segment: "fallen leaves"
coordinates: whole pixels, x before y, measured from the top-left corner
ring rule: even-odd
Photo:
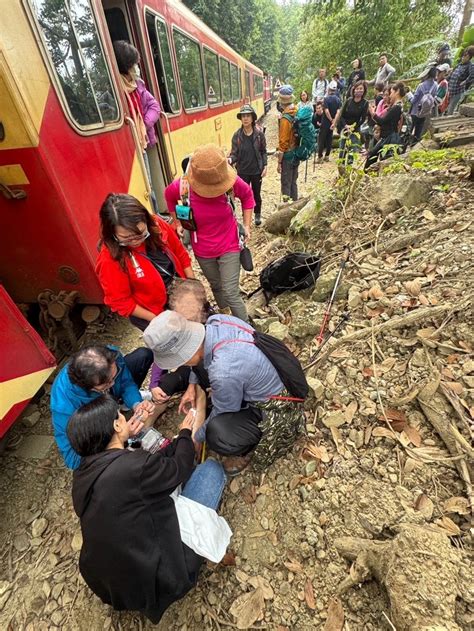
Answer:
[[[343,411],[335,411],[334,412],[330,412],[323,417],[322,422],[326,427],[330,428],[339,427],[346,423],[346,418]]]
[[[422,214],[425,219],[429,221],[431,221],[435,220],[435,216],[429,209],[425,209]]]
[[[326,620],[323,631],[342,631],[344,627],[344,621],[345,617],[343,607],[341,602],[339,598],[334,597],[329,601]]]
[[[376,284],[368,290],[368,297],[373,300],[377,300],[381,299],[384,295],[384,292],[383,292],[378,284]]]
[[[299,574],[304,572],[303,565],[302,567],[301,563],[296,560],[292,559],[292,560],[284,562],[285,567],[290,571],[296,574]]]
[[[305,584],[304,591],[305,601],[307,605],[311,610],[315,610],[316,606],[313,587],[311,580],[308,578]]]
[[[460,515],[466,515],[470,514],[470,505],[468,499],[463,497],[451,497],[443,503],[443,508],[444,512],[449,513],[456,513]]]
[[[443,382],[446,387],[456,394],[459,395],[463,394],[464,390],[464,388],[462,384],[458,382]]]
[[[414,505],[414,509],[422,514],[424,518],[428,521],[430,521],[433,515],[434,509],[434,505],[431,499],[425,494],[421,493],[416,500]]]
[[[449,517],[443,516],[442,518],[435,520],[435,524],[440,528],[449,536],[458,536],[462,533],[460,529]]]
[[[356,412],[357,412],[358,406],[356,401],[352,401],[352,402],[348,404],[344,411],[344,415],[347,423],[350,423],[353,419]]]
[[[273,599],[274,595],[273,590],[269,582],[261,576],[250,576],[240,570],[236,570],[235,574],[238,581],[243,584],[247,584],[255,588],[254,591],[245,593],[235,599],[229,610],[230,614],[236,619],[236,627],[239,629],[247,629],[252,626],[255,622],[263,618],[265,609],[265,600]]]
[[[414,280],[405,282],[405,288],[408,294],[413,297],[417,297],[420,295],[422,286],[420,281],[417,279]]]

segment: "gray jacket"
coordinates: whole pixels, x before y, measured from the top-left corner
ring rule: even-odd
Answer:
[[[260,126],[256,125],[255,124],[253,134],[253,145],[260,174],[267,165],[266,140],[265,134]],[[241,126],[234,134],[232,140],[231,159],[231,163],[236,165],[237,171],[239,173],[239,164],[241,152],[241,148],[243,143],[243,136],[244,132]]]
[[[196,440],[205,441],[205,427],[211,418],[222,413],[240,411],[243,402],[267,401],[271,396],[280,394],[283,390],[284,386],[271,362],[254,344],[248,343],[252,341],[252,336],[236,326],[226,326],[226,322],[253,330],[251,326],[239,319],[232,316],[216,315],[207,319],[204,346],[204,366],[208,372],[211,388],[212,410],[204,425],[196,432]],[[197,382],[195,376],[191,373],[190,382]],[[226,342],[217,348],[215,347],[222,342]]]
[[[384,66],[378,68],[375,79],[367,83],[374,86],[376,83],[382,83],[385,85],[387,84],[395,73],[396,69],[387,62]]]

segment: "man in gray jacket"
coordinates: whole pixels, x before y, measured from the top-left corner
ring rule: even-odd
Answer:
[[[273,364],[253,343],[253,327],[235,317],[220,315],[211,316],[205,325],[187,320],[174,311],[165,311],[154,319],[146,329],[143,336],[146,345],[153,351],[155,361],[160,368],[172,370],[184,365],[201,368],[192,374],[189,386],[181,402],[180,410],[185,412],[188,405],[196,409],[196,418],[193,428],[193,437],[196,443],[206,442],[210,449],[226,457],[224,467],[228,475],[236,475],[248,465],[252,457],[259,466],[266,466],[289,449],[302,429],[303,414],[296,402],[277,398],[285,388]],[[201,405],[198,384],[210,386],[210,398],[211,410],[206,417],[205,402]],[[209,384],[202,384],[202,368],[207,373]]]
[[[370,85],[374,85],[377,83],[383,83],[385,87],[389,83],[396,71],[394,67],[389,64],[387,59],[387,55],[384,53],[380,55],[379,62],[379,67],[376,74],[375,78],[373,80],[366,82]]]

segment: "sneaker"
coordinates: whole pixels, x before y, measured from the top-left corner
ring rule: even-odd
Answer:
[[[323,162],[323,158],[322,157],[318,157],[317,162],[317,163],[321,164]]]
[[[325,156],[324,158],[324,162],[329,162],[329,156]]]
[[[261,217],[261,213],[255,213],[255,224],[256,226],[260,226],[262,222]]]

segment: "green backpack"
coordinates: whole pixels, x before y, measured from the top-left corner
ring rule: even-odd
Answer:
[[[284,160],[293,160],[306,161],[314,152],[316,145],[316,134],[315,129],[312,123],[312,109],[308,107],[303,107],[297,111],[294,117],[288,113],[284,113],[282,117],[289,121],[293,126],[293,130],[299,146],[284,153]]]

